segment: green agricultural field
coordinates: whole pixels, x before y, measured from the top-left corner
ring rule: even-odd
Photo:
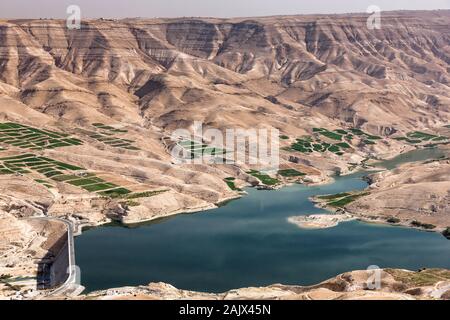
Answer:
[[[83,179],[72,180],[67,183],[71,184],[75,186],[83,186],[96,184],[100,183],[104,183],[105,181],[101,179],[97,178],[81,178]]]
[[[395,137],[394,139],[398,141],[403,141],[407,143],[417,145],[417,144],[428,143],[425,147],[432,147],[436,146],[440,144],[445,144],[449,142],[449,138],[445,136],[435,135],[418,131],[414,131],[414,132],[407,133],[405,137]],[[430,144],[430,142],[435,142],[434,144]]]
[[[133,145],[134,141],[129,139],[125,139],[117,136],[120,134],[128,133],[128,130],[118,129],[111,126],[105,125],[101,123],[96,123],[92,124],[96,131],[92,131],[84,130],[80,129],[79,132],[85,134],[91,138],[108,145],[114,148],[119,148],[128,150],[139,151],[140,149]]]
[[[35,179],[35,182],[43,184],[48,183],[46,180],[39,179]]]
[[[48,181],[40,179],[35,179],[35,183],[36,182],[43,185],[47,188],[53,188],[54,186]]]
[[[397,224],[401,222],[401,220],[395,217],[391,217],[386,220],[388,223]]]
[[[224,150],[219,148],[213,148],[210,147],[203,149],[203,155],[219,155],[224,153]]]
[[[382,138],[382,137],[371,135],[366,135],[366,138],[369,140],[381,140]]]
[[[328,195],[322,196],[318,196],[318,199],[325,200],[334,200],[346,197],[351,195],[348,193],[338,193],[340,194]]]
[[[313,151],[311,148],[311,143],[305,140],[299,139],[297,139],[296,143],[295,143],[291,145],[291,149],[304,153],[312,153]]]
[[[253,176],[259,180],[264,184],[268,186],[272,186],[276,185],[280,183],[280,181],[267,175],[255,170],[252,170],[248,172],[247,173]]]
[[[189,140],[184,140],[177,143],[183,147],[190,147],[188,148],[195,147],[200,147],[204,144],[201,142],[200,142]]]
[[[45,176],[49,178],[53,177],[54,176],[62,175],[64,173],[60,171],[51,171],[43,174],[45,175]]]
[[[76,145],[82,145],[82,141],[74,138],[70,138],[70,135],[45,129],[39,129],[32,127],[15,123],[0,123],[0,142],[5,143],[18,148],[35,150],[52,149]]]
[[[343,143],[339,143],[335,145],[337,146],[344,149],[350,149],[351,147],[348,143],[342,142]]]
[[[99,184],[87,185],[82,186],[82,188],[90,192],[94,192],[101,191],[105,190],[112,189],[119,186],[109,183],[97,183]],[[68,182],[71,184],[74,182],[72,181]]]
[[[400,141],[404,141],[410,144],[419,144],[423,142],[421,140],[417,140],[411,139],[404,137],[398,137],[393,139]]]
[[[414,131],[416,132],[411,132],[406,135],[410,138],[418,139],[424,141],[429,141],[437,137],[439,137],[438,136],[418,131]]]
[[[52,176],[52,180],[54,180],[58,182],[66,182],[66,181],[79,179],[81,177],[74,175],[59,175],[61,176],[53,177]]]
[[[416,221],[412,221],[411,224],[414,227],[421,228],[429,230],[435,229],[437,227],[434,225],[420,222],[415,220]]]
[[[327,205],[332,207],[339,208],[345,207],[347,205],[364,196],[369,195],[369,193],[368,192],[364,192],[362,193],[358,193],[352,194],[344,193],[336,195],[334,195],[319,197],[319,199],[326,200],[332,200],[328,202],[327,201]],[[330,198],[325,198],[328,197]]]
[[[381,140],[382,138],[382,137],[374,135],[369,134],[360,129],[356,128],[349,129],[353,134],[362,138],[364,138],[367,140]]]
[[[341,129],[337,129],[333,131],[323,128],[313,128],[314,136],[308,136],[299,138],[288,148],[282,149],[289,151],[297,151],[306,154],[316,152],[323,153],[328,151],[342,157],[347,152],[352,152],[352,146],[350,143],[354,140],[355,135],[362,139],[366,145],[374,145],[376,140],[382,139],[382,137],[369,134],[359,129],[354,128],[347,130]],[[343,141],[336,143],[329,143],[322,140],[325,138],[336,141]],[[347,142],[343,142],[344,138]]]
[[[356,128],[353,128],[349,130],[351,131],[351,132],[356,135],[361,136],[366,134],[361,130]]]
[[[439,136],[434,138],[433,137],[432,141],[445,141],[449,140],[449,138],[444,136]]]
[[[332,144],[324,142],[319,139],[317,139],[312,142],[310,140],[306,140],[303,138],[301,139],[297,139],[295,143],[291,145],[290,149],[293,150],[304,153],[308,153],[317,152],[323,153],[327,151],[337,154],[344,155],[341,151],[341,146],[345,149],[349,149],[352,147],[348,143],[344,143]]]
[[[341,152],[340,151],[340,147],[337,145],[333,145],[329,147],[328,150],[329,151],[335,153]]]
[[[221,148],[206,145],[205,143],[189,140],[183,140],[179,142],[178,141],[178,145],[185,149],[187,152],[188,157],[192,159],[202,156],[222,156],[227,153],[227,151]]]
[[[128,131],[128,130],[113,128],[115,127],[108,126],[101,123],[93,123],[92,125],[97,128],[100,129],[112,132],[113,133],[127,133]]]
[[[56,161],[51,161],[54,165],[67,169],[67,170],[71,170],[75,171],[86,170],[83,168],[79,167],[65,163]],[[42,156],[41,159],[43,159]]]
[[[294,169],[283,169],[285,170],[280,170],[279,169],[278,174],[284,177],[298,177],[307,175]]]
[[[169,191],[170,190],[158,190],[154,191],[149,191],[137,193],[127,194],[126,199],[132,200],[131,199],[147,198],[155,196]]]

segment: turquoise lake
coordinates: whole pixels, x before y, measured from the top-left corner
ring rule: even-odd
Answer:
[[[414,270],[424,267],[450,268],[450,242],[440,234],[399,227],[370,224],[354,221],[341,224],[334,228],[323,230],[304,230],[287,222],[287,217],[326,212],[315,207],[308,199],[312,196],[364,189],[368,185],[362,179],[368,172],[360,172],[349,176],[337,177],[333,184],[313,187],[295,185],[274,191],[260,191],[249,188],[247,196],[214,210],[193,214],[180,215],[131,228],[114,225],[87,230],[76,241],[76,261],[81,270],[81,281],[88,291],[125,286],[145,285],[151,282],[165,282],[182,289],[212,292],[221,292],[236,288],[252,286],[264,286],[278,283],[294,285],[311,285],[351,270],[365,269],[373,264],[381,267],[402,268]],[[431,149],[411,153],[384,164],[390,169],[402,162],[423,160],[440,156],[442,152]]]

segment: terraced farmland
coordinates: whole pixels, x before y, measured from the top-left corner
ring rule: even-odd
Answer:
[[[88,172],[83,168],[41,156],[37,156],[31,153],[24,154],[8,157],[0,158],[0,174],[4,175],[9,174],[18,174],[31,175],[35,182],[42,184],[48,188],[52,187],[57,183],[64,183],[81,188],[88,192],[94,192],[102,196],[112,198],[118,198],[135,199],[149,197],[157,194],[163,191],[152,191],[137,193],[132,193],[132,191],[126,188],[104,180],[98,177],[93,173]]]
[[[98,141],[115,148],[121,148],[129,150],[133,150],[136,151],[141,149],[133,145],[135,141],[118,137],[116,135],[129,132],[127,130],[119,129],[99,123],[94,123],[93,126],[96,131],[82,130],[78,130],[82,133]]]
[[[105,125],[102,123],[93,123],[92,125],[97,128],[103,130],[105,131],[103,132],[110,132],[111,134],[122,133],[128,133],[128,130],[120,129],[115,128],[110,126]]]
[[[333,140],[342,141],[343,137],[343,135],[336,131],[330,131],[326,129],[322,128],[314,128],[313,131],[320,134],[321,135]]]
[[[343,193],[332,195],[320,196],[316,198],[326,203],[327,206],[338,208],[342,208],[358,199],[359,198],[369,195],[371,193],[366,192],[362,192],[358,193]]]
[[[449,142],[449,138],[444,136],[439,135],[435,135],[418,131],[414,131],[407,134],[403,137],[395,137],[394,139],[398,141],[403,141],[410,144],[416,145],[420,145],[425,143],[430,147],[435,146],[439,144],[445,144]]]
[[[201,142],[199,142],[191,140],[183,140],[179,142],[178,141],[178,145],[182,147],[186,152],[188,157],[193,158],[191,159],[196,158],[204,156],[224,156],[227,152],[227,151],[221,148],[209,146],[208,145]]]
[[[315,152],[324,153],[328,151],[340,156],[353,149],[350,143],[357,137],[366,145],[373,145],[377,143],[375,141],[382,139],[381,137],[369,134],[359,129],[348,129],[350,130],[338,129],[333,131],[323,128],[313,128],[314,136],[306,136],[296,139],[296,142],[292,144],[289,149],[290,151],[294,150],[303,153],[311,153]],[[329,140],[324,141],[325,138]]]
[[[362,138],[369,141],[380,140],[382,139],[382,137],[374,135],[369,134],[361,130],[356,128],[351,128],[353,129],[350,129],[351,134],[353,134]]]
[[[45,157],[37,156],[33,154],[29,153],[25,153],[20,155],[2,158],[0,158],[0,163],[2,170],[2,174],[12,174],[16,173],[23,174],[27,174],[36,173],[47,178],[51,178],[62,174],[68,171],[79,171],[85,169],[75,166],[71,165],[51,159]]]
[[[82,145],[84,143],[80,140],[72,137],[68,134],[52,131],[45,129],[40,129],[16,123],[9,122],[7,123],[0,123],[0,143],[23,149],[37,150],[52,149],[62,147]]]
[[[328,151],[334,153],[338,155],[342,155],[344,154],[341,149],[337,144],[332,144],[321,140],[317,138],[309,137],[310,136],[296,139],[296,142],[291,145],[290,149],[300,152],[305,153],[311,153],[316,152],[323,153]]]

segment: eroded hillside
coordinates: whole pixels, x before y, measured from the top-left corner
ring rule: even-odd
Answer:
[[[83,20],[81,30],[68,30],[63,20],[1,20],[0,28],[0,225],[12,226],[1,229],[4,234],[19,234],[22,242],[14,250],[25,250],[35,238],[33,256],[41,254],[39,230],[22,221],[10,221],[35,216],[65,217],[80,224],[97,225],[114,219],[127,223],[136,223],[178,213],[210,209],[220,203],[240,196],[243,186],[256,185],[271,189],[290,182],[325,183],[334,173],[344,174],[367,167],[371,160],[388,158],[416,148],[448,144],[450,119],[450,11],[420,12],[384,12],[380,30],[368,30],[364,14],[344,15],[295,16],[234,19],[181,18],[168,19]],[[280,133],[280,170],[269,176],[261,172],[265,167],[248,165],[198,164],[175,164],[170,152],[174,146],[191,146],[193,156],[204,153],[210,141],[178,141],[170,138],[173,131],[182,128],[193,130],[196,120],[208,128],[278,129]],[[444,173],[447,163],[435,171],[445,177],[446,190],[437,190],[444,204],[435,209],[429,202],[436,194],[429,194],[423,210],[438,210],[441,217],[449,218],[439,210],[448,208],[448,178]],[[10,273],[16,274],[24,261],[16,261]],[[222,148],[212,148],[213,157],[222,156]],[[380,210],[391,205],[379,196]],[[384,184],[399,177],[393,174],[386,174]],[[423,182],[434,181],[434,177],[424,177]],[[387,190],[386,197],[397,198]]]
[[[360,165],[368,158],[391,156],[415,147],[409,143],[389,138],[403,136],[415,130],[423,130],[432,133],[450,122],[449,108],[450,14],[449,11],[384,13],[382,29],[372,31],[366,27],[366,15],[295,16],[242,19],[204,19],[198,18],[168,19],[84,20],[80,30],[68,30],[62,20],[9,20],[0,22],[0,64],[1,120],[61,130],[85,142],[82,146],[63,146],[58,151],[58,158],[94,170],[115,172],[131,184],[145,181],[151,189],[169,188],[174,190],[174,211],[191,206],[198,208],[233,196],[223,179],[229,177],[241,178],[242,184],[252,182],[251,177],[233,168],[217,166],[172,166],[167,144],[162,139],[178,128],[192,129],[194,121],[201,121],[205,127],[223,129],[230,128],[277,128],[283,135],[281,154],[283,169],[293,169],[310,175],[309,180],[316,182],[325,181],[325,176],[335,172],[348,173],[349,163]],[[119,141],[113,146],[96,137],[93,125],[101,123],[119,130],[118,138],[132,141],[134,149],[121,146]],[[331,131],[361,129],[377,140],[336,137],[319,134],[322,128]]]

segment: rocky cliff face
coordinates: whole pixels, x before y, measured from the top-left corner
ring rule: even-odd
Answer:
[[[2,91],[28,105],[54,117],[81,121],[94,117],[108,117],[150,122],[165,127],[182,119],[190,121],[196,116],[207,122],[224,125],[240,123],[232,114],[236,105],[254,109],[261,105],[273,112],[280,113],[276,106],[263,99],[270,95],[300,112],[288,113],[295,119],[282,119],[289,126],[298,127],[297,118],[306,114],[319,113],[330,119],[364,126],[381,134],[394,128],[404,129],[415,126],[431,126],[449,119],[450,51],[450,13],[446,11],[430,12],[392,12],[383,14],[381,30],[369,30],[366,25],[367,15],[296,16],[225,20],[211,19],[125,20],[88,20],[83,22],[81,30],[66,30],[64,21],[50,20],[25,20],[3,21],[0,26],[0,78]],[[227,123],[217,118],[218,110],[231,116]],[[281,128],[281,124],[268,119],[259,119]],[[196,111],[187,114],[186,109]]]

